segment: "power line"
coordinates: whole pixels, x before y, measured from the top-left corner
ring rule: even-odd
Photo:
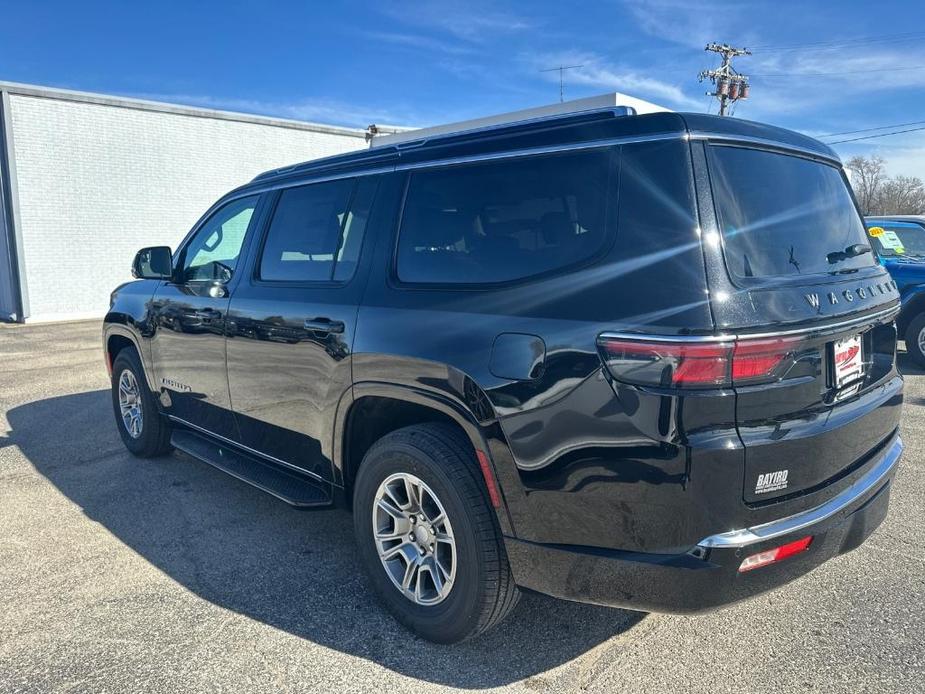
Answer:
[[[872,135],[824,143],[830,145],[839,144],[882,137],[905,133],[925,130],[925,126],[919,127]]]
[[[811,50],[826,50],[839,47],[861,45],[873,43],[907,41],[925,38],[925,32],[907,32],[898,34],[862,37],[832,41],[812,42],[800,44],[778,45],[761,45],[755,46],[751,49],[756,52]]]
[[[925,65],[911,66],[891,68],[881,68],[861,70],[830,72],[805,72],[752,74],[751,77],[768,78],[783,78],[845,75],[862,74],[884,72],[893,72],[925,69]]]
[[[899,128],[914,125],[925,124],[925,120],[911,122],[861,129],[849,131],[845,131],[816,136],[817,139],[852,134],[895,128]]]

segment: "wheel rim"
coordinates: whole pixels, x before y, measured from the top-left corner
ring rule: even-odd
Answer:
[[[435,605],[447,598],[454,584],[457,566],[457,552],[451,524],[441,502],[431,489],[419,478],[409,473],[397,473],[385,478],[375,494],[372,515],[373,533],[380,560],[392,583],[406,598],[419,605]]]
[[[119,405],[123,424],[127,432],[134,440],[141,436],[143,424],[143,418],[141,394],[136,378],[132,371],[126,369],[120,374],[118,386]]]
[[[920,352],[925,353],[925,326],[919,332],[917,337],[917,341]]]

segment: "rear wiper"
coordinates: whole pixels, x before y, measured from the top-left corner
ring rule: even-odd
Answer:
[[[846,259],[859,256],[872,251],[871,247],[863,244],[854,244],[844,249],[844,251],[834,251],[827,254],[827,259],[830,264],[833,264]]]

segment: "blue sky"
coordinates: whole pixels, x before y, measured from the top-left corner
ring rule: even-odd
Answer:
[[[566,99],[619,90],[679,110],[705,111],[710,103],[696,74],[717,61],[702,49],[709,40],[754,47],[754,55],[736,61],[740,70],[753,75],[752,98],[739,104],[736,115],[777,124],[818,135],[925,119],[925,3],[895,0],[822,2],[771,1],[701,2],[674,0],[575,2],[481,2],[477,0],[359,3],[235,0],[219,2],[1,2],[0,11],[0,79],[135,96],[330,123],[363,126],[372,123],[428,125],[542,104],[558,100],[558,73],[539,70],[561,64],[584,64],[567,76]],[[878,153],[887,159],[890,172],[925,176],[925,130],[837,146],[843,156]]]

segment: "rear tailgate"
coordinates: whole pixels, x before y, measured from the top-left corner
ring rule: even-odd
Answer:
[[[711,304],[718,329],[737,335],[743,344],[763,338],[783,342],[783,356],[775,353],[766,377],[735,384],[737,428],[745,448],[744,501],[755,507],[800,496],[808,506],[836,492],[842,479],[846,485],[898,429],[903,385],[895,367],[896,331],[893,322],[898,306],[897,286],[869,251],[864,226],[839,167],[820,158],[723,143],[704,147],[714,204],[705,219],[707,230],[714,222],[720,244],[704,244],[711,290]]]

